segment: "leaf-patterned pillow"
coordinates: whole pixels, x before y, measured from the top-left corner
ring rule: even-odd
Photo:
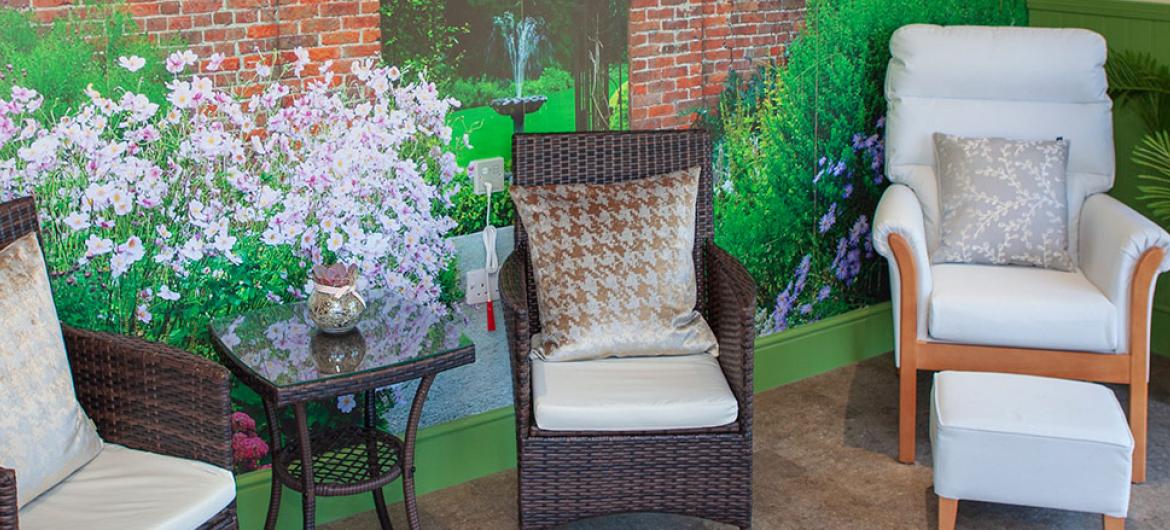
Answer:
[[[1072,271],[1075,266],[1068,251],[1068,207],[1066,174],[1069,144],[1064,140],[1014,140],[999,138],[967,138],[934,133],[934,145],[940,194],[941,218],[941,243],[932,256],[932,263],[961,263],[1027,266]]]
[[[528,236],[528,247],[535,283],[542,333],[532,338],[532,356],[548,361],[574,361],[609,357],[702,354],[718,355],[716,336],[696,309],[696,285],[693,255],[696,204],[700,167],[658,176],[610,184],[566,184],[511,187],[511,195]]]

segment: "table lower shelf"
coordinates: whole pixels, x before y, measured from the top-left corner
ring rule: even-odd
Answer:
[[[315,495],[322,496],[350,495],[369,491],[384,486],[402,475],[402,442],[397,436],[375,429],[355,426],[342,428],[319,430],[310,434],[310,446],[312,453],[312,470]],[[296,491],[304,493],[303,480],[303,469],[300,444],[294,439],[286,446],[281,448],[273,460],[273,472],[280,482]]]

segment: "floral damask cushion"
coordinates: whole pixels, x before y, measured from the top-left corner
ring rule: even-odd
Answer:
[[[936,133],[934,139],[941,208],[941,243],[932,255],[932,263],[963,263],[1030,266],[1067,271],[1074,270],[1074,263],[1068,251],[1068,208],[1066,171],[1069,145],[1065,140],[1013,140],[998,138],[966,138]]]
[[[529,239],[529,253],[536,287],[542,332],[533,338],[532,356],[549,361],[567,361],[630,356],[683,355],[701,353],[717,354],[717,340],[700,313],[696,309],[696,282],[693,256],[696,206],[700,169],[696,168],[622,183],[590,185],[582,184],[525,186],[512,186],[511,194]]]
[[[0,320],[0,332],[5,336],[0,345],[0,466],[16,470],[18,508],[49,489],[94,458],[103,447],[95,427],[76,400],[70,369],[41,250],[35,234],[28,234],[0,251]]]

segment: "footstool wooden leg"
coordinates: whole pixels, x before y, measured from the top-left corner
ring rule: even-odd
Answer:
[[[954,530],[956,523],[958,500],[939,496],[939,507],[938,524],[939,530]],[[1107,526],[1107,530],[1111,530]],[[1108,521],[1108,517],[1105,519]]]
[[[1104,530],[1124,530],[1125,526],[1125,518],[1113,517],[1105,515],[1103,516]]]

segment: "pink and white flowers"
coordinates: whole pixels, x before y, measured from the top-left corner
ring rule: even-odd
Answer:
[[[455,192],[452,180],[458,171],[446,116],[458,103],[438,95],[434,85],[421,78],[407,83],[396,69],[364,63],[353,66],[354,82],[339,87],[320,82],[293,96],[286,85],[274,82],[244,100],[214,86],[210,78],[195,76],[170,81],[165,109],[138,93],[104,94],[87,88],[88,103],[47,127],[28,119],[43,101],[37,92],[14,86],[9,100],[0,95],[0,201],[35,193],[42,216],[50,267],[59,272],[59,306],[66,317],[74,310],[78,319],[98,319],[96,326],[133,331],[155,338],[196,337],[205,324],[194,317],[177,318],[177,307],[193,308],[181,314],[206,316],[305,295],[311,264],[337,260],[356,265],[359,289],[390,288],[423,305],[440,306],[439,274],[448,266],[454,250],[444,238],[455,222],[436,213]],[[166,68],[177,76],[200,59],[188,50],[169,55]],[[142,58],[123,57],[118,64],[132,72],[145,66]],[[295,72],[309,66],[308,53],[296,52]],[[212,56],[207,68],[222,63],[222,57]],[[266,76],[264,64],[257,63],[257,73]]]
[[[120,56],[118,59],[118,64],[123,68],[131,72],[136,72],[145,66],[146,62],[144,58],[137,56]]]

